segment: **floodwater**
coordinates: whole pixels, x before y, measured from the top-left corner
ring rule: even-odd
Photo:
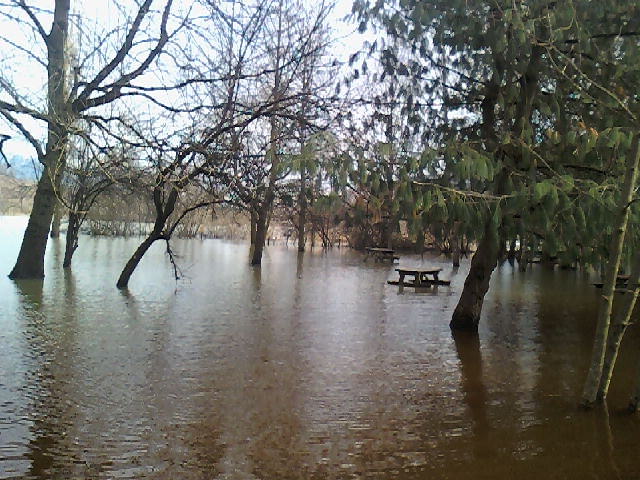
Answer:
[[[51,479],[98,478],[199,479],[640,479],[640,418],[623,413],[632,387],[640,341],[636,326],[627,334],[607,408],[585,413],[577,405],[589,358],[598,294],[585,274],[536,268],[522,276],[507,265],[495,273],[478,338],[453,338],[447,324],[462,288],[468,262],[455,272],[445,259],[402,255],[401,265],[441,265],[452,286],[419,293],[385,284],[395,273],[392,266],[362,261],[363,255],[344,249],[298,255],[295,248],[278,245],[267,248],[262,269],[249,268],[247,245],[216,240],[175,241],[183,278],[176,283],[160,243],[143,260],[126,293],[114,288],[118,273],[136,245],[136,239],[81,238],[72,273],[61,272],[62,242],[50,243],[45,282],[13,282],[5,278],[15,259],[26,219],[0,217],[0,386],[0,478]]]

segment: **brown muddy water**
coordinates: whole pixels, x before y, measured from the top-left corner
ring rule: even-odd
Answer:
[[[607,408],[584,413],[577,406],[591,347],[597,292],[585,274],[536,268],[523,275],[504,265],[494,276],[478,338],[453,338],[447,325],[462,287],[468,262],[456,272],[445,259],[402,255],[400,265],[440,265],[452,286],[419,293],[385,284],[395,273],[392,266],[362,261],[363,255],[346,249],[298,255],[294,247],[269,246],[261,269],[249,268],[247,245],[216,240],[174,242],[185,278],[175,283],[161,245],[151,251],[125,293],[114,287],[120,269],[137,244],[135,239],[82,238],[72,273],[61,272],[62,241],[49,244],[46,281],[15,283],[5,278],[15,260],[25,218],[0,218],[0,410],[0,478],[51,479],[92,478],[207,479],[640,479],[640,417],[624,414],[640,349],[637,326],[626,337]]]

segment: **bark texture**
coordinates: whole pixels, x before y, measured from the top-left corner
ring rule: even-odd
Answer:
[[[81,221],[80,215],[76,212],[70,210],[68,218],[68,224],[65,242],[65,253],[63,263],[63,268],[70,268],[71,266],[73,256],[78,246],[78,238]]]
[[[51,225],[50,238],[60,238],[60,230],[64,209],[63,205],[59,202],[54,208],[52,223]]]
[[[261,264],[262,257],[266,241],[269,224],[269,218],[271,213],[274,196],[274,192],[268,191],[260,207],[256,216],[255,232],[255,236],[251,251],[251,257],[250,264],[255,266]]]
[[[39,279],[44,278],[44,258],[54,209],[57,199],[51,177],[45,169],[38,183],[32,210],[23,239],[16,263],[9,275],[11,279]]]
[[[480,242],[472,259],[470,269],[466,279],[461,297],[455,309],[449,326],[453,330],[459,330],[477,332],[485,295],[489,288],[491,275],[498,263],[498,237],[496,228],[490,220],[487,225],[484,236]]]

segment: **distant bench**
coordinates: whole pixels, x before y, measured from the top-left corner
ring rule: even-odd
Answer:
[[[439,274],[442,269],[440,268],[424,269],[413,269],[395,268],[399,275],[399,280],[395,281],[391,280],[387,283],[395,285],[417,287],[428,287],[434,285],[449,285],[451,281],[439,279]],[[413,277],[413,279],[405,282],[405,277]]]
[[[365,262],[369,257],[373,257],[376,262],[381,261],[389,260],[392,262],[399,260],[399,256],[395,255],[395,251],[393,249],[385,248],[376,248],[372,247],[370,248],[366,248],[367,254],[364,260]]]

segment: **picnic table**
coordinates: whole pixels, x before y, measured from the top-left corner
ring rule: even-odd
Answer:
[[[364,260],[366,261],[369,257],[373,257],[376,262],[380,261],[389,260],[392,262],[399,260],[399,256],[395,255],[395,250],[388,248],[372,247],[368,247],[370,248],[366,248],[367,255]]]
[[[401,287],[406,286],[410,286],[418,288],[421,287],[428,287],[434,285],[449,285],[451,281],[439,279],[439,274],[442,269],[440,268],[414,269],[402,268],[395,268],[399,275],[399,280],[395,281],[391,280],[387,282],[391,284],[396,284]],[[405,280],[405,277],[412,277],[412,280]]]

